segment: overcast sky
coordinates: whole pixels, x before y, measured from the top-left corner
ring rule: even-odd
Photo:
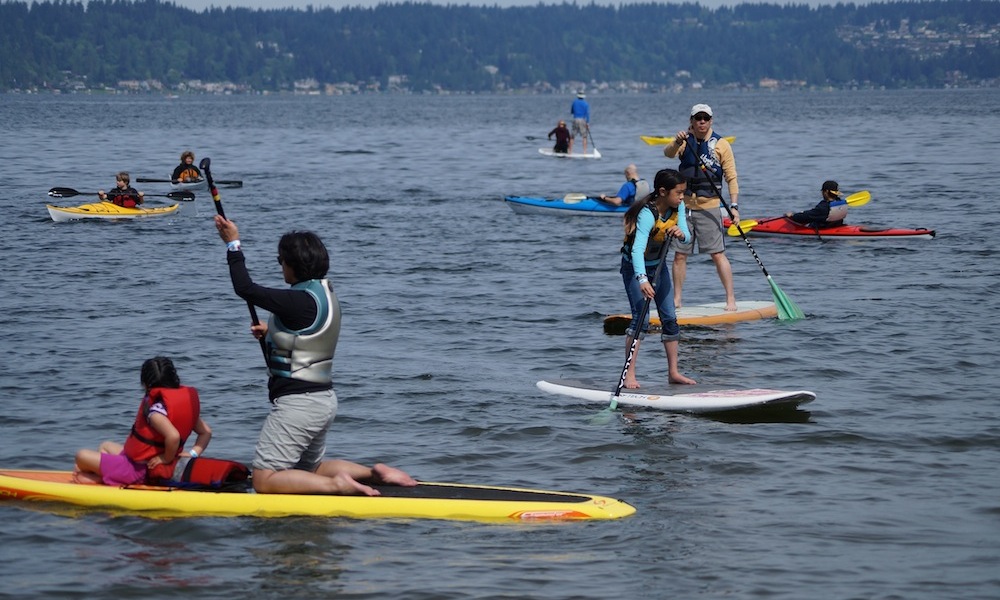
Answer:
[[[269,9],[292,8],[304,8],[310,5],[316,8],[342,8],[350,6],[370,7],[385,3],[392,4],[399,4],[403,0],[388,2],[381,0],[173,0],[177,5],[199,11],[212,6],[223,8],[228,6]],[[433,4],[448,5],[477,5],[506,7],[513,6],[533,6],[539,4],[539,0],[481,0],[477,1],[463,0],[430,0]],[[793,1],[779,0],[753,0],[757,2],[776,4],[807,4],[813,6],[821,4],[834,4],[836,0],[797,0]],[[712,8],[723,6],[731,6],[742,2],[732,0],[696,0],[700,5]],[[620,1],[602,0],[594,0],[598,4],[609,4],[618,5]],[[590,4],[590,0],[578,0],[577,4],[582,5]],[[562,0],[554,2],[543,1],[544,4],[561,4]],[[670,0],[670,3],[679,4],[686,0]],[[866,3],[863,0],[859,1],[855,0],[856,4]],[[645,3],[650,0],[637,0]],[[414,0],[421,3],[426,0]]]

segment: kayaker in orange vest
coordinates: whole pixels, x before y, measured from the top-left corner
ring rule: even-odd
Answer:
[[[116,187],[107,192],[100,190],[98,193],[100,200],[114,203],[116,205],[128,208],[135,208],[144,202],[144,193],[136,190],[130,186],[130,175],[126,172],[119,172],[116,176]]]
[[[200,170],[194,165],[195,157],[194,152],[187,150],[180,155],[180,163],[174,170],[171,176],[171,182],[175,184],[180,183],[198,182],[203,178]]]
[[[172,361],[165,357],[156,357],[143,362],[140,380],[146,392],[141,404],[130,434],[124,445],[111,441],[102,442],[98,450],[82,449],[76,453],[76,478],[109,485],[153,484],[174,478],[174,468],[182,456],[194,458],[203,453],[209,444],[212,434],[211,429],[200,416],[200,401],[194,388],[182,386]],[[189,452],[184,452],[185,443],[192,431],[197,437]]]

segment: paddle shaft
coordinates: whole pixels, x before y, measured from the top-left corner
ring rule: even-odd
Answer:
[[[702,171],[705,175],[714,192],[719,199],[721,204],[725,209],[731,221],[734,225],[757,263],[766,277],[771,278],[761,260],[755,251],[745,233],[741,228],[730,207],[723,198],[720,189],[716,185],[703,158],[696,149],[692,149],[700,165]]]
[[[719,200],[729,216],[747,247],[768,281],[778,310],[779,320],[796,320],[804,317],[804,313],[791,299],[787,297],[767,271],[763,263],[752,246],[746,234],[742,229],[730,207],[723,198],[720,189],[716,185],[712,176],[700,153],[696,149],[692,149],[705,176]]]
[[[227,219],[223,208],[220,195],[211,175],[210,162],[210,158],[206,157],[200,162],[200,168],[205,175],[217,214]],[[252,323],[255,327],[260,324],[258,316],[254,305],[249,300],[246,301],[251,318]],[[266,364],[267,362],[267,353],[265,341],[262,337],[258,339]]]
[[[99,192],[81,192],[72,188],[54,187],[49,190],[48,195],[55,197],[66,198],[79,195],[86,196],[99,196]],[[195,196],[192,192],[184,191],[172,192],[166,194],[143,194],[143,197],[163,197],[175,200],[187,201],[194,200]]]
[[[614,410],[617,405],[617,400],[624,386],[628,371],[634,359],[639,343],[639,330],[637,329],[634,333],[619,381],[609,407],[609,410]],[[667,252],[670,242],[669,236],[666,236],[660,249],[658,256],[659,262],[656,268],[651,285],[659,283],[664,266]],[[641,328],[645,322],[652,300],[651,298],[646,298],[638,318],[638,327]]]
[[[178,183],[169,179],[147,178],[136,178],[136,182],[141,183]],[[214,183],[222,185],[242,186],[242,180],[219,180]],[[188,183],[195,183],[193,182],[185,182]]]

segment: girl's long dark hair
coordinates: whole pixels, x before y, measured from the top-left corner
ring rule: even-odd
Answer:
[[[173,363],[169,358],[158,356],[145,361],[142,366],[140,380],[144,387],[148,389],[157,387],[172,388],[176,388],[180,387],[180,380]]]
[[[636,199],[625,214],[623,220],[623,225],[626,235],[630,235],[635,231],[638,215],[644,206],[650,205],[655,216],[657,211],[654,205],[659,190],[662,188],[668,191],[680,184],[687,182],[686,178],[675,169],[662,169],[656,173],[654,180],[654,184],[650,193],[643,200]]]

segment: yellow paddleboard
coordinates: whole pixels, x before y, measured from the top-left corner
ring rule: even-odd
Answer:
[[[725,303],[721,302],[688,306],[684,306],[677,311],[678,324],[682,326],[707,326],[748,321],[777,317],[777,308],[773,301],[737,301],[737,311],[725,311]],[[604,332],[610,335],[624,335],[627,328],[632,319],[631,314],[617,314],[604,317]],[[650,318],[650,329],[659,331],[661,325],[659,317],[654,310]]]
[[[0,470],[0,500],[16,500],[71,505],[150,517],[248,516],[257,517],[312,516],[322,517],[436,519],[490,521],[582,520],[615,519],[633,514],[636,509],[622,501],[602,496],[502,487],[422,482],[415,487],[377,486],[382,496],[356,496],[273,494],[258,494],[251,491],[199,491],[153,486],[135,486],[121,487],[76,481],[71,471]]]

